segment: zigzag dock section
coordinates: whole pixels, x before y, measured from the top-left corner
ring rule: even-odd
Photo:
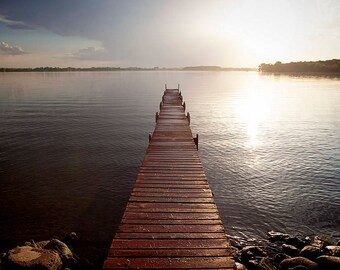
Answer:
[[[153,134],[149,136],[149,144],[129,201],[119,228],[113,240],[106,260],[104,264],[104,269],[236,269],[235,264],[231,257],[230,247],[226,237],[224,227],[219,216],[216,205],[197,151],[198,137],[194,138],[190,127],[190,113],[185,114],[185,103],[179,89],[165,89],[160,106],[160,112],[156,114],[156,126]]]

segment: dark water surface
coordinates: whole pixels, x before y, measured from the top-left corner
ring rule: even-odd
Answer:
[[[165,82],[170,87],[175,87],[179,83],[191,117],[193,132],[200,135],[199,151],[223,221],[228,234],[239,237],[243,241],[254,239],[264,241],[267,231],[276,230],[290,233],[339,235],[340,227],[340,80],[335,78],[297,77],[261,75],[253,72],[145,72],[20,73],[0,73],[0,242],[13,241],[38,240],[64,236],[73,230],[83,239],[90,241],[110,241],[120,220],[148,144],[148,133],[154,129],[154,114],[158,108]]]

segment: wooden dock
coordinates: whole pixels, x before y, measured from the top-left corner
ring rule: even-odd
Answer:
[[[160,112],[156,114],[156,126],[153,134],[149,136],[150,142],[133,190],[117,233],[113,240],[106,260],[104,264],[104,269],[236,269],[231,256],[223,225],[221,221],[197,151],[198,138],[193,138],[190,126],[190,115],[185,113],[185,105],[179,89],[165,89],[160,106]]]

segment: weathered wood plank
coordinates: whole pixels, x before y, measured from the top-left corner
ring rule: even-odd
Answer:
[[[189,248],[193,249],[210,248],[210,249],[217,248],[228,248],[229,246],[225,239],[165,239],[167,240],[159,239],[113,239],[111,246],[111,248],[120,249],[154,249],[158,248],[165,249],[185,249]]]
[[[173,232],[169,233],[128,233],[125,232],[121,233],[117,233],[115,236],[116,239],[120,238],[131,239],[186,239],[184,238],[193,239],[225,239],[226,237],[224,233],[194,233]]]
[[[162,249],[152,250],[130,249],[123,250],[109,249],[109,256],[114,257],[190,257],[194,256],[195,257],[212,257],[231,256],[230,252],[226,249],[168,249],[166,250]]]
[[[147,225],[131,224],[127,224],[121,223],[118,230],[120,232],[160,232],[158,233],[165,232],[170,232],[168,233],[175,232],[173,233],[181,232],[198,233],[203,232],[201,233],[214,232],[224,232],[224,229],[222,225],[167,225],[153,225],[145,224]]]
[[[104,264],[105,269],[111,268],[118,269],[233,269],[234,265],[232,260],[225,257],[171,257],[167,258],[109,258]]]

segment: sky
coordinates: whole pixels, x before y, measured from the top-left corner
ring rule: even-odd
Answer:
[[[78,67],[111,66],[129,67],[133,66],[146,67],[178,67],[204,65],[213,65],[227,67],[256,67],[262,63],[268,63],[298,61],[310,61],[340,58],[340,0],[205,0],[124,0],[120,1],[110,0],[0,0],[0,67],[36,67],[41,66]]]

